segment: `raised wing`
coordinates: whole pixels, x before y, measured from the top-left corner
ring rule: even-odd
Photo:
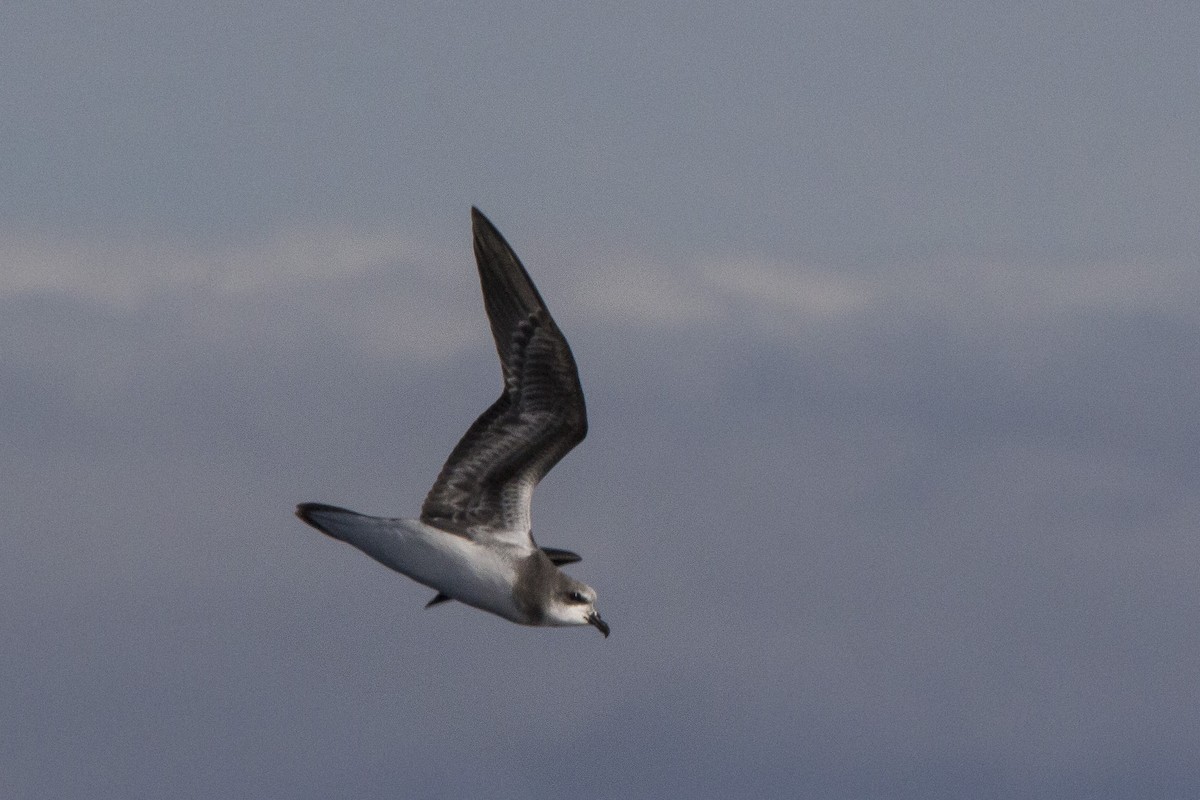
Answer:
[[[504,385],[502,395],[474,422],[452,452],[422,505],[421,520],[429,524],[469,536],[499,536],[530,547],[530,504],[534,488],[543,476],[586,435],[587,427],[584,398],[571,350],[515,253],[485,215],[472,208],[474,248],[486,309],[501,364]]]

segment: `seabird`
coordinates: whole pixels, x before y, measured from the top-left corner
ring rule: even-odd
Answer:
[[[470,427],[450,455],[424,501],[419,519],[372,517],[323,503],[300,503],[295,512],[300,519],[333,538],[351,544],[379,562],[438,592],[426,608],[453,599],[523,625],[542,626],[594,625],[607,638],[610,630],[595,608],[596,591],[558,569],[581,558],[571,551],[538,547],[531,534],[531,500],[535,486],[561,458],[586,437],[587,425],[584,399],[572,351],[518,257],[499,232],[477,208],[472,208],[473,244],[486,309],[502,370],[503,388],[501,395]]]

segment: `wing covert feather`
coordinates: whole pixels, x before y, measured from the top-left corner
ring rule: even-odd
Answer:
[[[502,368],[503,390],[499,398],[473,423],[451,453],[422,505],[421,518],[427,523],[470,536],[507,532],[527,539],[530,526],[530,504],[534,487],[563,456],[584,439],[587,429],[585,404],[574,358],[568,344],[515,253],[491,223],[476,209],[472,209],[474,248],[485,305]]]

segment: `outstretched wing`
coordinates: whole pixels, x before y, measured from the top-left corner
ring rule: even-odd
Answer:
[[[486,308],[501,365],[504,385],[502,395],[474,422],[452,452],[422,505],[422,522],[473,537],[493,535],[530,547],[530,507],[533,490],[542,477],[587,434],[586,410],[576,366],[568,345],[515,253],[485,215],[472,208],[474,248]]]

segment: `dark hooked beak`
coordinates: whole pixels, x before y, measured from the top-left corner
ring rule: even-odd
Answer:
[[[609,625],[605,623],[597,612],[593,610],[587,617],[587,622],[595,627],[603,634],[606,639],[609,635],[610,631]]]

